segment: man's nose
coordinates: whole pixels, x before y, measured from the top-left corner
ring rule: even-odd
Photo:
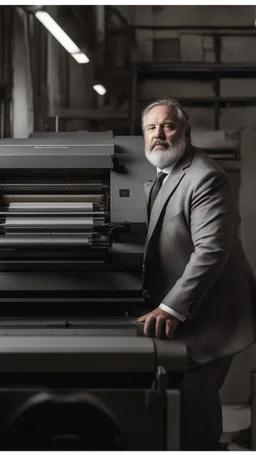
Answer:
[[[157,125],[155,129],[154,135],[156,139],[159,138],[164,138],[164,132],[163,128],[159,125]]]

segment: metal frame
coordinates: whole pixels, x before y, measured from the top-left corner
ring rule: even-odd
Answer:
[[[221,40],[222,36],[235,36],[237,34],[223,31],[226,29],[239,30],[238,36],[256,36],[255,27],[219,27],[179,26],[175,27],[159,26],[136,26],[135,28],[139,30],[143,29],[148,30],[207,30],[207,33],[199,31],[196,35],[207,35],[212,36],[214,40],[215,58],[215,63],[211,64],[201,63],[172,62],[160,63],[142,63],[135,69],[138,75],[137,82],[149,75],[152,77],[162,78],[167,75],[171,78],[177,77],[187,79],[207,80],[206,78],[214,82],[214,92],[215,96],[212,98],[178,98],[178,101],[185,106],[214,106],[214,126],[217,131],[220,127],[219,116],[220,107],[229,106],[256,106],[256,97],[242,97],[238,98],[232,97],[220,97],[220,77],[256,77],[256,65],[250,64],[224,64],[220,62],[221,44]],[[137,88],[133,88],[131,102],[131,111],[134,111],[134,106],[138,105],[136,96]],[[131,131],[135,132],[136,126],[136,119],[133,115],[131,119]],[[250,31],[253,33],[244,33],[244,30]]]

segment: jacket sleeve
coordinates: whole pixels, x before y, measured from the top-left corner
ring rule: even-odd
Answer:
[[[237,217],[237,212],[235,200],[230,185],[228,178],[224,172],[213,169],[206,173],[199,179],[192,193],[190,211],[190,224],[191,236],[194,247],[193,251],[181,277],[177,281],[171,290],[165,297],[162,303],[167,306],[191,319],[194,309],[199,306],[205,296],[220,274],[226,263],[230,254],[235,233]]]

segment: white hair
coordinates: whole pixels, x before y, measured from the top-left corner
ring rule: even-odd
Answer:
[[[155,107],[160,105],[165,106],[172,107],[177,111],[178,117],[183,128],[183,130],[190,130],[190,120],[188,115],[178,101],[174,98],[160,98],[162,99],[158,99],[146,107],[143,111],[141,115],[141,120],[142,130],[144,134],[144,121],[145,117],[150,110]],[[189,141],[191,140],[189,135]]]

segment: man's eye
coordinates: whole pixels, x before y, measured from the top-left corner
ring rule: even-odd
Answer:
[[[148,129],[149,131],[154,129],[154,126],[149,126]]]
[[[172,125],[168,124],[167,124],[163,126],[167,129],[174,129],[174,127]]]

